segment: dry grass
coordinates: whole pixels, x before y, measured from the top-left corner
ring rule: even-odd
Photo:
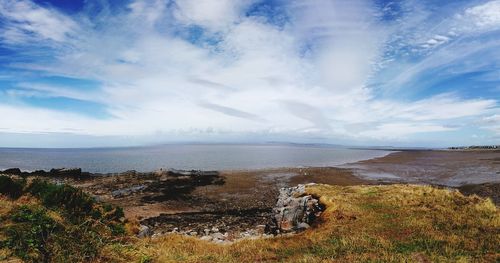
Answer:
[[[155,239],[133,240],[127,245],[115,245],[106,247],[101,254],[101,261],[112,262],[234,262],[276,261],[289,262],[364,262],[368,261],[401,262],[498,262],[500,258],[500,214],[497,207],[488,199],[483,199],[475,196],[466,197],[458,192],[439,189],[428,186],[402,185],[376,186],[339,186],[318,185],[307,188],[308,192],[317,196],[328,207],[321,218],[322,222],[315,228],[298,235],[258,240],[247,240],[228,245],[218,245],[187,237],[173,235]]]

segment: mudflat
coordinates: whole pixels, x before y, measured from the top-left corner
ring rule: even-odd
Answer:
[[[346,167],[353,169],[356,175],[371,180],[378,180],[400,182],[435,184],[455,187],[467,184],[480,184],[485,183],[500,182],[500,150],[476,150],[472,151],[466,150],[462,151],[428,150],[426,151],[404,151],[392,153],[384,157],[363,161],[353,164],[346,165]]]

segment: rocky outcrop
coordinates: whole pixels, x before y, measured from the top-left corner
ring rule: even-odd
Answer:
[[[192,192],[196,187],[210,185],[221,185],[225,183],[224,178],[220,176],[219,172],[215,171],[185,170],[160,170],[153,173],[157,178],[157,179],[147,185],[147,188],[143,191],[149,192],[164,193],[160,196],[155,197],[155,200],[158,201],[179,198]],[[146,198],[145,201],[151,201]]]
[[[21,175],[22,172],[21,171],[19,168],[11,168],[0,172],[1,174],[16,175]]]
[[[49,173],[51,176],[62,177],[70,177],[77,178],[82,177],[82,172],[81,168],[60,168],[56,169],[51,169]]]
[[[273,210],[273,224],[269,226],[269,231],[276,233],[283,233],[300,231],[309,228],[316,218],[320,215],[324,208],[315,197],[306,194],[305,185],[297,185],[299,186],[281,188],[275,208]]]
[[[0,173],[5,174],[21,176],[31,176],[54,177],[64,177],[77,179],[81,179],[85,178],[90,177],[90,173],[82,172],[81,168],[54,168],[49,171],[41,170],[37,170],[30,172],[22,171],[18,168],[11,168],[6,170],[0,172]]]
[[[196,236],[204,240],[211,241],[217,243],[224,243],[231,242],[242,239],[265,238],[271,237],[277,234],[282,234],[287,233],[291,234],[305,230],[311,226],[324,210],[324,206],[319,201],[316,197],[306,194],[306,185],[297,185],[299,186],[281,188],[274,208],[239,210],[204,211],[196,212],[185,212],[170,214],[162,214],[158,216],[144,219],[141,224],[148,227],[153,233],[153,237],[174,233],[183,235]],[[194,176],[190,174],[176,174],[174,177]],[[164,176],[173,177],[166,172],[165,172]]]

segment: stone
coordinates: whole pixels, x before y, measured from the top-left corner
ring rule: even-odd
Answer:
[[[272,231],[270,232],[280,233],[284,233],[302,230],[309,228],[311,223],[320,215],[323,210],[323,208],[317,199],[310,195],[306,195],[305,190],[305,185],[297,185],[299,186],[281,188],[276,205],[273,211],[274,216],[273,221],[273,226],[269,227]]]
[[[144,185],[136,185],[138,186],[134,186],[122,189],[115,190],[111,192],[111,194],[113,197],[114,198],[119,198],[128,196],[146,189],[146,186]]]
[[[301,222],[303,223],[299,223],[297,226],[297,229],[302,230],[304,230],[310,228],[310,225],[304,222]]]
[[[226,238],[222,233],[218,232],[216,233],[215,233],[211,235],[213,238],[214,239],[224,240]]]
[[[7,169],[0,173],[6,174],[13,175],[21,175],[22,172],[21,171],[19,168],[9,168],[11,169]]]
[[[147,226],[143,225],[140,225],[138,235],[137,233],[137,237],[142,238],[152,236],[153,234],[152,230]]]
[[[80,177],[82,176],[82,172],[81,168],[60,168],[56,169],[51,169],[50,171],[50,175],[54,176],[67,177]]]
[[[46,171],[42,170],[36,170],[30,173],[29,174],[29,175],[36,176],[46,176],[49,174]]]
[[[213,238],[212,237],[207,235],[208,236],[204,236],[199,239],[207,241],[212,241]]]
[[[257,225],[255,228],[255,232],[259,235],[261,235],[265,234],[266,230],[266,225]]]

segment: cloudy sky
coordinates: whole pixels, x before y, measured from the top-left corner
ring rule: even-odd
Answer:
[[[112,146],[180,142],[255,142],[278,141],[328,143],[354,145],[440,146],[500,143],[500,0],[464,0],[460,1],[414,0],[387,1],[383,0],[184,0],[121,1],[103,0],[0,0],[0,146],[49,147]]]

